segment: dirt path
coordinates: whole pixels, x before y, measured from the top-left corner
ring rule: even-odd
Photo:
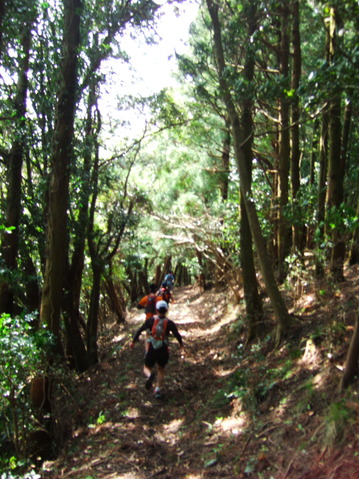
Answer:
[[[166,398],[158,401],[144,388],[145,380],[142,371],[145,345],[138,343],[133,351],[128,347],[130,338],[144,320],[143,312],[131,311],[126,324],[120,327],[116,324],[102,331],[100,349],[103,353],[100,364],[82,378],[81,387],[68,402],[77,415],[76,424],[82,419],[82,427],[76,428],[58,460],[44,464],[43,479],[274,479],[353,479],[359,477],[359,460],[356,453],[359,437],[357,398],[359,391],[355,390],[347,402],[338,398],[336,392],[340,374],[336,363],[343,361],[348,347],[348,336],[343,329],[335,328],[340,317],[350,329],[356,312],[359,287],[359,270],[353,268],[346,282],[322,299],[309,293],[297,303],[302,312],[300,323],[302,329],[277,351],[268,333],[263,329],[260,341],[254,342],[244,351],[238,343],[241,334],[238,318],[242,313],[239,306],[231,306],[223,293],[209,292],[201,295],[193,288],[175,289],[175,303],[170,307],[169,317],[175,321],[184,339],[186,354],[184,360],[180,357],[177,342],[173,338],[165,386]],[[338,429],[337,415],[346,419],[346,433],[338,447],[329,447],[327,441]],[[335,361],[327,352],[336,351]],[[268,329],[274,324],[268,321]]]
[[[142,373],[144,349],[143,344],[136,343],[134,351],[128,348],[128,337],[142,324],[144,313],[135,311],[131,312],[126,326],[113,341],[112,348],[123,346],[115,356],[102,362],[91,376],[91,383],[83,388],[87,398],[79,405],[88,411],[87,424],[75,432],[73,440],[60,458],[47,466],[48,477],[57,478],[110,479],[187,478],[218,477],[218,458],[220,451],[228,441],[227,433],[221,442],[217,436],[218,432],[223,430],[221,420],[216,418],[216,406],[212,411],[208,404],[208,398],[220,377],[225,374],[223,356],[223,336],[219,330],[226,325],[220,319],[224,304],[211,304],[209,295],[207,304],[192,288],[175,289],[175,303],[171,305],[169,317],[175,321],[183,337],[185,346],[185,359],[180,358],[177,340],[172,338],[170,350],[170,361],[165,382],[165,400],[154,399],[153,393],[144,388],[145,379]],[[220,466],[220,477],[234,478],[232,467]],[[230,322],[230,314],[225,320]],[[235,423],[232,428],[237,431]]]

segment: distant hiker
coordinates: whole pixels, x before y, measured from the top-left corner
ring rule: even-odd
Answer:
[[[172,293],[169,289],[167,284],[168,283],[164,281],[161,285],[161,288],[156,292],[157,296],[162,298],[162,300],[166,301],[168,305],[173,299]]]
[[[166,281],[167,286],[170,291],[172,291],[173,287],[174,287],[175,277],[173,272],[172,271],[168,271],[170,272],[165,276],[164,281],[165,283]]]
[[[137,305],[137,309],[145,309],[145,318],[146,320],[152,317],[156,314],[156,303],[162,299],[162,297],[156,294],[157,288],[156,284],[150,284],[149,289],[149,293],[140,300]],[[146,353],[149,345],[148,341],[145,341],[145,347]],[[147,335],[149,338],[149,333]]]
[[[146,320],[133,337],[130,347],[133,349],[135,343],[143,331],[150,330],[149,347],[145,356],[143,372],[147,378],[145,385],[146,389],[150,390],[155,379],[155,374],[153,368],[157,362],[157,378],[155,390],[155,398],[162,398],[162,389],[165,372],[165,368],[169,359],[168,339],[170,332],[174,335],[180,346],[181,352],[183,349],[183,343],[181,334],[178,331],[176,324],[171,320],[166,317],[168,306],[166,302],[162,300],[156,304],[157,315]]]
[[[156,314],[156,304],[161,298],[158,297],[156,293],[157,289],[157,287],[154,283],[149,286],[149,292],[145,297],[141,298],[137,305],[138,310],[139,309],[145,309],[146,319],[148,319]]]

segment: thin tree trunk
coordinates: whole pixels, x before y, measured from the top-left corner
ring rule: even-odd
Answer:
[[[173,257],[169,256],[165,258],[163,266],[160,271],[160,275],[158,278],[156,274],[156,280],[158,280],[157,286],[158,285],[160,285],[163,281],[165,276],[171,269],[171,264],[172,258]]]
[[[357,316],[355,323],[355,327],[353,335],[351,341],[348,353],[345,367],[343,375],[341,379],[339,387],[340,391],[342,391],[347,388],[354,378],[358,373],[359,348],[359,317]]]
[[[324,277],[324,259],[322,256],[322,244],[324,240],[325,230],[324,222],[325,218],[325,205],[327,186],[328,154],[329,115],[327,109],[325,109],[322,114],[319,145],[319,164],[318,187],[318,199],[316,217],[317,224],[316,245],[316,277]],[[330,36],[328,30],[326,32],[326,42],[325,46],[326,56],[326,61],[329,62],[330,56]]]
[[[257,326],[258,322],[263,316],[262,304],[258,290],[258,285],[255,268],[253,254],[253,245],[251,232],[249,224],[247,212],[245,207],[243,198],[241,195],[241,204],[240,208],[241,212],[240,233],[241,260],[243,280],[244,297],[245,301],[247,321],[248,326],[247,341],[251,341],[252,339],[256,338],[258,330]]]
[[[312,130],[311,149],[310,161],[309,184],[312,189],[315,185],[316,179],[316,165],[318,161],[319,143],[319,126],[320,124],[318,119],[314,119]],[[309,225],[305,227],[306,229],[305,233],[306,235],[305,242],[305,246],[309,249],[314,249],[314,239],[315,235],[314,232],[315,226]]]
[[[292,75],[292,88],[295,92],[291,107],[291,176],[292,198],[294,209],[294,214],[301,217],[300,206],[297,200],[297,196],[300,188],[300,137],[299,133],[300,109],[298,91],[300,85],[301,75],[301,50],[300,27],[300,21],[299,0],[293,0],[292,7],[292,15],[293,19],[292,26],[293,64]],[[293,234],[293,245],[296,251],[302,251],[304,247],[304,226],[301,222],[297,222],[294,217]]]
[[[68,317],[66,322],[67,342],[76,369],[81,372],[86,370],[90,366],[85,345],[80,330],[81,319],[80,306],[80,300],[85,253],[85,249],[89,220],[88,215],[91,186],[91,155],[94,149],[93,138],[95,127],[93,120],[93,109],[96,105],[95,85],[93,81],[89,87],[89,91],[84,141],[86,146],[84,156],[82,173],[83,177],[81,184],[81,193],[78,220],[75,231],[74,249],[68,275],[66,292],[67,302],[67,311]]]
[[[126,316],[126,308],[124,299],[121,294],[120,296],[117,292],[112,276],[108,276],[105,281],[105,288],[111,303],[111,307],[112,311],[116,314],[117,318],[117,323],[124,323]]]
[[[351,265],[358,264],[359,262],[359,229],[357,228],[356,228],[352,235],[349,256],[349,264]],[[359,217],[359,197],[358,199],[356,211],[356,216]]]
[[[230,126],[226,120],[226,128],[225,135],[223,140],[222,149],[222,164],[223,172],[221,172],[220,188],[222,200],[225,201],[228,199],[229,172],[230,156]]]
[[[327,210],[329,214],[333,209],[339,211],[344,198],[344,177],[345,165],[343,164],[344,158],[342,154],[341,119],[341,94],[337,93],[330,102],[329,119],[329,159],[328,178],[327,201]],[[331,233],[332,247],[330,265],[330,270],[334,279],[341,282],[344,278],[345,243],[342,234],[342,225],[336,224]],[[330,35],[331,44],[330,53],[331,63],[333,63],[338,55],[338,41],[337,31],[342,27],[342,23],[336,8],[331,8]]]
[[[92,271],[93,275],[91,292],[89,313],[87,322],[86,337],[86,341],[87,349],[89,360],[91,365],[94,365],[98,363],[97,339],[98,323],[99,305],[101,282],[101,278],[103,271],[103,267],[98,261],[93,259],[92,262]]]
[[[280,98],[279,107],[279,158],[278,191],[279,211],[278,248],[278,264],[280,280],[284,280],[285,274],[284,261],[290,250],[290,230],[288,222],[285,216],[285,210],[288,205],[289,179],[290,155],[289,102],[287,95],[283,92]],[[281,36],[279,62],[279,69],[282,80],[287,86],[286,90],[289,90],[289,24],[290,18],[287,0],[282,0],[281,5],[282,16],[281,19]]]
[[[208,9],[212,20],[215,50],[218,68],[218,75],[220,87],[222,91],[228,114],[230,118],[234,143],[234,150],[240,177],[240,187],[248,217],[252,235],[256,248],[261,271],[265,285],[278,321],[276,340],[277,344],[280,342],[289,324],[289,315],[286,307],[277,285],[269,258],[267,252],[264,237],[263,237],[254,202],[251,196],[250,177],[247,167],[247,160],[243,147],[250,138],[244,138],[243,132],[233,100],[225,78],[225,62],[222,43],[221,33],[221,29],[218,16],[218,5],[211,0],[207,0]]]
[[[263,316],[262,304],[259,293],[253,254],[253,241],[247,212],[244,201],[243,195],[241,195],[240,209],[241,209],[240,233],[241,243],[241,260],[243,279],[244,296],[245,300],[248,325],[248,341],[257,336],[257,326],[258,322]],[[252,149],[253,133],[254,126],[252,113],[253,107],[252,95],[250,94],[244,99],[242,109],[241,122],[243,129],[243,136],[248,139],[243,146],[243,150],[250,183],[249,188],[251,188],[252,180],[252,173],[253,153]],[[254,55],[252,51],[247,49],[245,62],[244,75],[248,85],[252,84],[254,73]],[[248,33],[248,38],[251,38],[257,30],[256,7],[253,2],[247,11]]]
[[[198,282],[200,289],[204,291],[207,289],[206,284],[206,277],[204,269],[204,262],[202,252],[198,249],[196,247],[196,254],[199,267],[200,271],[198,277]]]
[[[321,245],[324,239],[325,230],[324,226],[325,214],[326,182],[328,158],[328,131],[329,117],[327,112],[325,111],[322,116],[320,139],[319,152],[318,196],[316,219],[317,226],[316,245],[316,276],[321,278],[324,274],[324,258],[321,257],[322,251]]]
[[[33,312],[38,312],[40,307],[41,295],[40,288],[38,280],[38,273],[36,269],[35,265],[28,251],[25,251],[23,257],[23,269],[27,279],[25,291],[26,299],[24,302],[26,305],[28,311]]]

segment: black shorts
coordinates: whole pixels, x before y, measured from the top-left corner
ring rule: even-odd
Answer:
[[[145,366],[151,368],[157,363],[160,367],[165,367],[168,362],[169,358],[169,353],[168,346],[166,345],[158,349],[154,349],[151,343],[148,350],[146,354],[145,359]]]

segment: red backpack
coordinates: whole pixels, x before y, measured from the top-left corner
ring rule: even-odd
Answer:
[[[167,304],[169,304],[171,297],[171,295],[169,291],[163,288],[159,291],[159,296],[161,296],[163,300],[167,302]]]
[[[150,340],[154,349],[157,349],[161,347],[165,344],[167,344],[166,337],[167,339],[166,333],[168,321],[168,319],[164,317],[160,318],[162,317],[155,316],[153,326],[151,331],[151,335]]]

